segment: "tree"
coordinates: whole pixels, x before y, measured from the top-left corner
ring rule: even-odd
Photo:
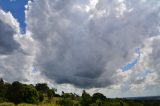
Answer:
[[[82,106],[89,106],[89,105],[92,101],[92,99],[90,95],[84,90],[83,90],[81,102]]]
[[[51,98],[55,96],[55,89],[49,89],[47,93],[47,95],[49,99],[50,101],[51,99]]]
[[[2,78],[0,80],[0,103],[6,101],[6,98],[5,95],[6,97],[7,87]]]
[[[103,94],[99,93],[94,93],[92,97],[92,101],[96,102],[94,101],[98,100],[102,100],[102,101],[106,100],[106,98]]]
[[[44,95],[40,92],[38,92],[39,98],[39,102],[42,102],[44,99]]]
[[[69,98],[73,100],[78,100],[79,98],[79,96],[77,94],[73,93],[62,93],[61,97],[64,98]]]
[[[2,78],[0,78],[0,85],[4,85],[4,82]]]
[[[6,95],[8,100],[11,102],[12,102],[16,104],[24,102],[23,98],[24,94],[24,89],[23,84],[19,83],[21,82],[16,81],[12,83],[13,84],[9,86],[8,90]]]
[[[38,83],[38,85],[37,83],[35,87],[37,90],[38,91],[44,94],[48,94],[47,93],[49,89],[49,88],[46,83]]]
[[[24,98],[23,96],[24,102],[29,103],[38,103],[39,101],[39,97],[38,92],[33,86],[29,85],[25,86],[24,87]]]

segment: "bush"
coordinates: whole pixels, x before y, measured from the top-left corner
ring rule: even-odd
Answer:
[[[4,97],[0,97],[0,103],[6,102],[7,101]]]
[[[65,106],[74,106],[74,102],[69,98],[64,98],[60,101],[60,105]]]

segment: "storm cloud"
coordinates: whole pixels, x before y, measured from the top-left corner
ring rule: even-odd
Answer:
[[[158,30],[160,15],[159,17],[160,2],[155,0],[150,1],[140,0],[90,0],[86,1],[76,0],[36,0],[28,6],[31,8],[26,12],[27,31],[32,32],[32,36],[36,43],[36,53],[35,57],[34,66],[43,74],[50,79],[54,81],[59,84],[68,83],[80,88],[84,88],[105,87],[116,83],[116,80],[113,76],[117,75],[117,70],[122,68],[126,64],[133,58],[135,49],[141,47],[144,41],[149,38],[155,36],[159,34],[159,28]]]

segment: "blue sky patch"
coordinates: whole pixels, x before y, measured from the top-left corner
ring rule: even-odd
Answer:
[[[135,51],[138,55],[139,56],[132,61],[126,65],[122,67],[123,72],[127,71],[131,69],[138,63],[140,56],[140,48],[136,48]]]
[[[25,15],[24,10],[25,10],[25,6],[28,2],[28,0],[0,0],[0,9],[1,7],[4,11],[8,12],[9,10],[12,14],[18,21],[20,23],[21,33],[25,33],[26,29],[25,19]]]

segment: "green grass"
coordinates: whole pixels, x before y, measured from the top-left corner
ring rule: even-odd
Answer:
[[[29,104],[23,103],[16,106],[61,106],[57,104],[61,99],[62,98],[55,97],[53,98],[49,101],[48,101],[46,97],[45,99],[42,103],[36,104]],[[1,105],[0,104],[0,106],[1,106]]]
[[[36,104],[38,105],[34,104],[20,104],[16,106],[59,106],[59,105],[47,103],[45,104],[41,103],[43,104]]]
[[[16,106],[12,103],[11,103],[3,102],[5,103],[0,103],[0,106]]]
[[[53,98],[49,101],[46,99],[41,103],[35,104],[31,104],[23,103],[16,105],[12,103],[4,102],[5,103],[0,103],[0,106],[61,106],[57,104],[61,99],[62,98],[55,97]]]

